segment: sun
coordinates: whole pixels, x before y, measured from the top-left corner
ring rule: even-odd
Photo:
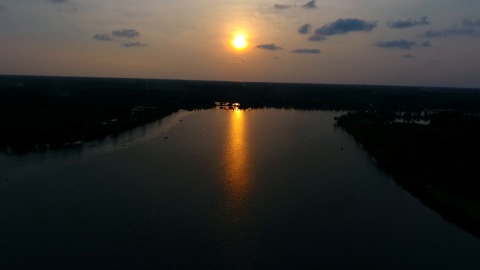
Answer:
[[[241,50],[245,49],[248,45],[248,43],[244,34],[237,34],[232,40],[232,44],[233,48],[237,50]]]

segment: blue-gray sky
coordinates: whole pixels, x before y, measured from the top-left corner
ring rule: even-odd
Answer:
[[[314,1],[286,0],[249,0],[237,1],[201,0],[0,0],[0,74],[159,78],[174,79],[332,83],[480,87],[480,0],[318,0]],[[249,46],[242,50],[233,49],[231,41],[237,34],[243,34]]]

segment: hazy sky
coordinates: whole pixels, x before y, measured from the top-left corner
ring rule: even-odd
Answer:
[[[480,0],[319,0],[315,1],[283,0],[86,0],[0,0],[0,74],[160,78],[171,79],[296,82],[322,83],[407,85],[480,87]],[[230,43],[238,33],[244,34],[249,45],[243,50],[235,50]]]

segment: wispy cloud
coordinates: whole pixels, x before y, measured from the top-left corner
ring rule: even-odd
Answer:
[[[421,47],[428,48],[432,47],[431,42],[429,41],[425,41],[423,42],[418,46]]]
[[[437,30],[428,30],[422,35],[425,37],[434,38],[438,37],[459,36],[474,36],[478,33],[475,29],[467,28],[449,28],[451,29]]]
[[[291,52],[293,53],[300,53],[315,54],[319,54],[320,52],[320,50],[318,49],[296,49]]]
[[[315,30],[315,34],[318,35],[330,36],[331,35],[346,34],[350,32],[369,32],[373,30],[377,25],[377,21],[367,21],[355,18],[341,18],[333,22],[325,25]]]
[[[54,3],[68,3],[72,0],[46,0],[46,1]]]
[[[93,39],[101,41],[113,41],[114,39],[108,34],[95,34],[93,37]]]
[[[243,59],[239,60],[241,61],[232,62],[232,64],[237,65],[244,64],[247,62]]]
[[[110,33],[112,34],[98,33],[93,35],[93,39],[99,41],[103,41],[107,42],[114,41],[121,43],[121,46],[126,48],[137,47],[147,47],[148,45],[139,41],[129,41],[127,40],[136,39],[139,35],[140,37],[140,32],[134,29],[120,29],[118,30],[114,30]]]
[[[416,42],[403,39],[398,39],[400,40],[381,41],[377,42],[376,45],[377,47],[386,48],[391,48],[406,49],[410,49],[417,44],[416,43]]]
[[[76,0],[34,0],[37,1],[42,1],[50,3],[54,6],[58,7],[57,11],[61,11],[76,12],[78,11],[77,4]]]
[[[117,30],[113,30],[112,33],[113,36],[123,38],[131,38],[138,37],[140,34],[137,30],[133,29],[121,29]]]
[[[315,9],[317,8],[316,4],[316,0],[312,0],[308,2],[305,4],[301,6],[304,8],[311,9]]]
[[[301,25],[298,29],[298,33],[303,34],[307,34],[311,32],[312,26],[311,24],[303,24],[305,25]]]
[[[274,9],[280,9],[280,10],[284,9],[288,9],[292,7],[291,5],[275,4],[273,5]]]
[[[461,25],[454,25],[450,27],[444,29],[438,30],[428,30],[424,32],[421,36],[425,37],[434,38],[439,37],[462,36],[480,36],[480,19],[472,21],[467,19],[463,21]]]
[[[306,9],[317,9],[316,0],[311,0],[306,3],[299,6],[296,5],[280,4],[275,3],[273,6],[274,9],[282,10],[287,9],[300,7]]]
[[[427,16],[426,16],[416,20],[411,19],[403,20],[391,21],[387,23],[388,27],[392,28],[401,29],[409,28],[417,26],[425,25],[429,25],[431,23]]]
[[[418,44],[417,43],[416,41],[410,40],[400,39],[396,39],[398,40],[381,41],[377,42],[375,46],[383,48],[392,48],[408,50],[414,47],[428,48],[432,47],[432,46],[430,41],[425,41]]]
[[[318,49],[314,49],[300,48],[301,49],[296,49],[291,51],[292,53],[305,54],[319,54],[322,52]]]
[[[312,41],[322,41],[327,39],[327,37],[322,35],[313,35],[309,37],[309,40]]]
[[[269,44],[261,44],[256,46],[256,47],[261,49],[273,51],[277,50],[281,50],[283,49],[279,46],[273,43]]]
[[[139,42],[125,42],[127,43],[123,43],[122,46],[127,48],[136,47],[146,47],[149,45]]]
[[[475,20],[477,21],[473,21],[471,20],[467,19],[463,21],[463,26],[466,27],[480,27],[480,19]]]

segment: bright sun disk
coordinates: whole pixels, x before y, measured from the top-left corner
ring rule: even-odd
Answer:
[[[232,44],[234,48],[238,50],[242,50],[246,48],[248,44],[246,40],[246,39],[245,35],[241,34],[237,34],[233,40],[232,39]]]

